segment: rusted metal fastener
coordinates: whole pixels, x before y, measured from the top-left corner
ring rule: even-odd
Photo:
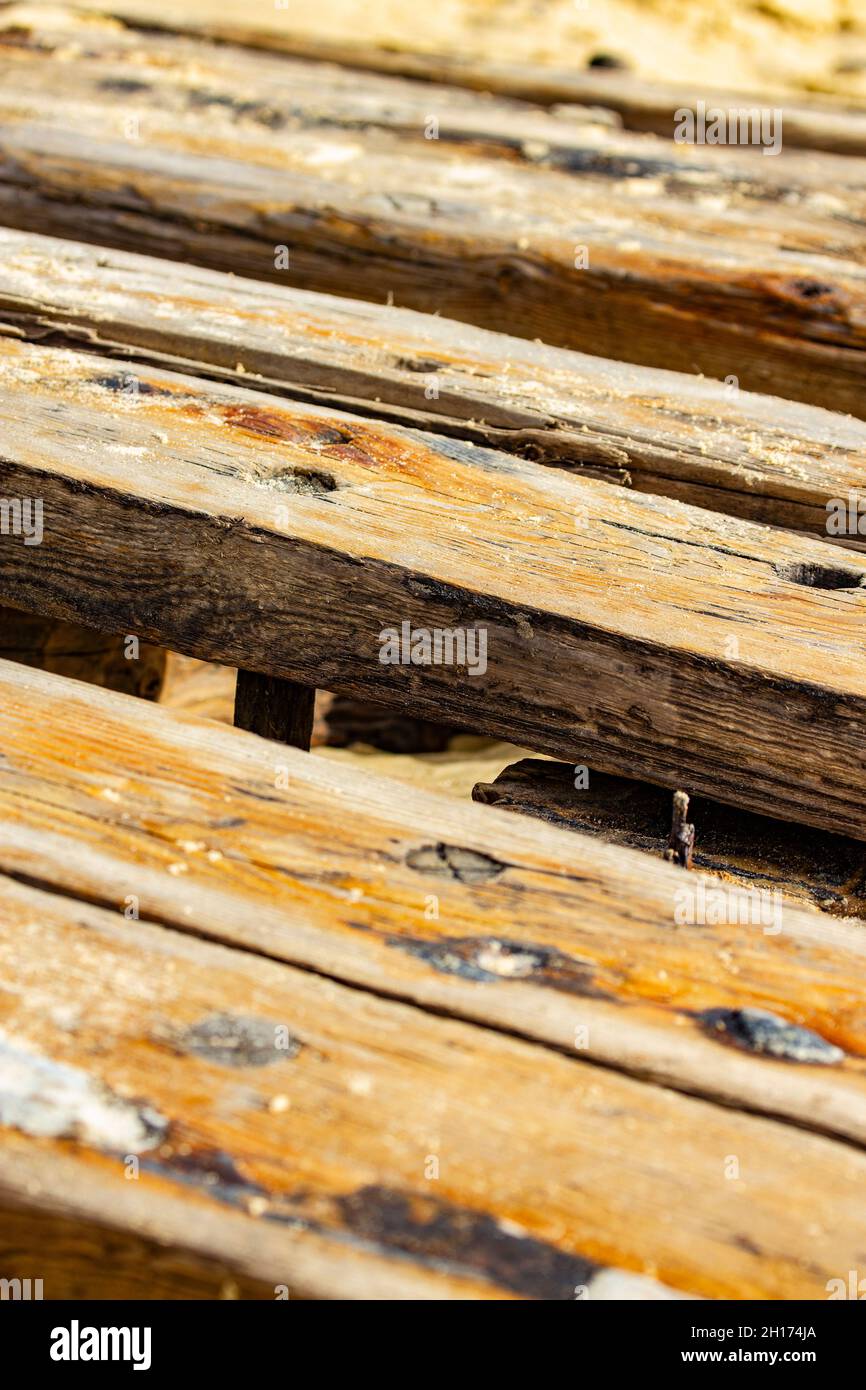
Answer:
[[[677,790],[673,796],[672,825],[668,845],[664,853],[665,860],[676,863],[688,869],[692,868],[692,859],[695,841],[695,826],[686,821],[689,805],[689,797],[683,790]]]

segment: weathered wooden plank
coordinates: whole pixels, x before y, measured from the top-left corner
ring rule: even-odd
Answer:
[[[0,943],[7,985],[0,985],[0,1116],[4,1124],[0,1193],[22,1206],[149,1237],[170,1254],[209,1257],[292,1296],[571,1299],[604,1291],[607,1268],[652,1276],[651,1288],[721,1297],[824,1298],[829,1280],[855,1264],[864,1236],[862,1195],[866,1155],[838,1142],[686,1097],[472,1026],[434,1016],[304,972],[9,882],[0,897]]]
[[[41,342],[64,343],[206,373],[248,385],[453,434],[553,465],[746,518],[827,535],[828,501],[861,497],[866,509],[866,423],[808,406],[731,389],[722,383],[617,363],[493,333],[435,316],[318,294],[68,241],[0,229],[0,330]],[[866,516],[862,536],[840,538],[848,544],[866,545]]]
[[[116,624],[200,656],[406,707],[418,714],[524,740],[528,746],[648,775],[761,809],[790,807],[792,817],[862,834],[862,753],[856,751],[863,690],[862,560],[828,566],[823,545],[583,481],[460,444],[153,371],[119,376],[112,364],[91,357],[6,344],[2,352],[7,450],[4,484],[11,494],[40,492],[53,523],[42,546],[23,548],[17,535],[2,536],[3,592],[21,606],[107,627]],[[384,633],[401,627],[432,629],[483,629],[490,656],[461,665],[383,664]],[[105,573],[77,563],[82,527]],[[737,731],[736,757],[718,747],[721,727]],[[132,506],[138,519],[132,535],[120,519]],[[843,709],[851,743],[838,737]]]
[[[58,46],[10,26],[0,65],[8,89],[0,104],[0,217],[7,223],[167,256],[315,289],[397,302],[525,336],[646,364],[739,379],[740,385],[855,413],[863,412],[866,282],[860,228],[865,205],[863,162],[803,155],[755,160],[752,152],[709,152],[669,143],[665,160],[585,153],[573,174],[369,125],[360,133],[310,119],[273,129],[271,117],[247,120],[224,90],[203,106],[195,101],[197,65],[173,55],[170,36],[134,36],[146,73],[140,88],[125,56],[115,70],[64,41]],[[622,138],[587,125],[602,142]]]
[[[818,99],[802,95],[709,91],[706,86],[649,82],[622,71],[499,61],[462,51],[459,37],[451,51],[414,51],[393,40],[383,47],[359,35],[339,38],[299,29],[293,7],[244,8],[210,0],[188,0],[181,11],[168,0],[80,0],[77,7],[117,15],[129,22],[179,29],[315,61],[327,61],[368,72],[400,75],[429,82],[445,83],[549,105],[588,103],[615,111],[629,129],[654,132],[668,138],[673,132],[675,112],[695,108],[699,100],[726,110],[762,106],[783,107],[785,140],[788,145],[853,154],[866,154],[866,115],[862,108],[825,95]]]
[[[0,599],[33,611],[108,630],[137,632],[162,646],[276,677],[392,705],[415,715],[488,733],[539,751],[866,838],[862,785],[866,758],[866,559],[846,552],[843,564],[823,543],[581,479],[469,444],[151,369],[121,372],[105,358],[0,341],[3,438],[0,484],[6,496],[42,499],[46,519],[43,544],[26,547],[18,534],[0,535]]]
[[[866,1140],[866,1020],[862,986],[864,935],[856,925],[801,911],[766,894],[759,902],[732,895],[704,922],[694,888],[712,889],[717,881],[575,833],[402,785],[242,733],[8,664],[0,669],[0,744],[6,756],[0,776],[0,871],[106,906],[306,966],[363,987],[507,1030],[675,1087],[858,1140]],[[691,902],[693,923],[679,921]]]
[[[862,842],[813,830],[805,838],[800,827],[697,797],[690,802],[689,819],[698,830],[693,865],[730,882],[771,891],[780,890],[798,903],[843,916],[866,917],[866,851]],[[473,791],[473,801],[534,816],[556,825],[598,836],[607,843],[639,849],[659,857],[663,855],[671,825],[671,793],[643,783],[546,760],[524,759],[504,769],[493,783],[478,783]]]

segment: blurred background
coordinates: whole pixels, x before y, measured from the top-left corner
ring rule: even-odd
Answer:
[[[273,36],[290,35],[342,44],[355,43],[505,62],[538,63],[567,68],[621,64],[641,79],[804,93],[822,93],[866,100],[866,0],[437,0],[419,4],[417,0],[112,0],[84,0],[91,7],[165,22]]]

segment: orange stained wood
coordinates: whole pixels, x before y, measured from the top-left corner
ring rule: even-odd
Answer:
[[[864,947],[861,927],[783,905],[778,920],[685,923],[677,916],[683,892],[718,882],[574,833],[372,777],[240,732],[12,665],[3,665],[0,731],[7,760],[0,781],[0,869],[121,912],[134,900],[142,916],[306,966],[358,985],[506,1029],[684,1089],[858,1139],[866,1135],[866,1016],[860,982]],[[776,1019],[763,1043],[748,1028],[754,1008]],[[776,1036],[786,1022],[795,1026],[790,1039]]]
[[[612,1269],[647,1277],[674,1291],[722,1297],[821,1298],[836,1269],[851,1266],[862,1239],[863,1154],[847,1145],[652,1086],[481,1028],[439,1017],[292,968],[10,882],[0,899],[0,950],[5,966],[0,994],[0,1066],[17,1084],[17,1101],[0,1160],[0,1195],[6,1203],[93,1219],[97,1191],[99,1225],[152,1238],[168,1250],[209,1256],[294,1296],[574,1298]],[[736,1184],[728,1179],[732,1154],[740,1165]],[[132,1160],[139,1164],[136,1183],[124,1177]]]

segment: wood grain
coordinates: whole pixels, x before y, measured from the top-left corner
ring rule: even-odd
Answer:
[[[827,535],[828,501],[866,495],[866,423],[811,407],[737,390],[722,383],[617,363],[487,331],[435,316],[312,293],[55,238],[0,229],[0,332],[153,362],[472,440],[561,468],[745,518]],[[866,545],[859,535],[841,539],[853,547]]]
[[[706,799],[692,798],[688,817],[697,830],[694,866],[738,885],[781,891],[795,902],[841,916],[866,918],[866,849],[861,842],[813,830],[805,837],[801,827],[729,807]],[[672,800],[670,793],[646,784],[546,760],[526,758],[504,769],[493,783],[478,783],[473,790],[473,801],[538,817],[552,824],[599,836],[607,843],[631,847],[661,857],[671,828]]]
[[[866,155],[866,114],[863,109],[822,94],[821,98],[740,91],[709,90],[704,86],[647,82],[627,72],[560,68],[554,64],[502,62],[458,52],[411,51],[392,41],[386,48],[356,35],[339,40],[294,29],[292,8],[259,8],[230,12],[216,0],[188,0],[181,10],[169,0],[79,0],[78,8],[113,14],[131,23],[194,33],[316,61],[326,61],[369,72],[399,75],[426,82],[444,83],[548,105],[583,103],[616,112],[628,129],[672,135],[676,110],[694,109],[699,100],[727,109],[770,105],[783,107],[786,145],[852,154]]]
[[[866,942],[860,927],[781,903],[778,920],[724,921],[682,926],[676,919],[682,890],[716,881],[574,832],[393,782],[205,721],[9,664],[0,667],[0,745],[6,755],[0,775],[0,871],[79,898],[301,965],[365,988],[499,1028],[662,1083],[862,1142],[866,1136],[866,1018],[861,980]],[[761,1042],[754,1009],[775,1017],[774,1036]]]
[[[500,737],[528,748],[865,839],[866,699],[866,560],[811,540],[583,479],[454,440],[151,369],[130,368],[87,354],[36,348],[0,340],[3,441],[0,486],[7,497],[41,497],[47,519],[43,544],[27,547],[16,534],[0,535],[0,599],[22,608],[110,631],[136,632],[159,645],[221,663],[392,706],[410,714]],[[462,634],[467,650],[441,650],[442,664],[393,661],[407,631],[434,631]]]
[[[37,1208],[24,1192],[17,1202],[7,1188],[0,1210],[0,1278],[23,1280],[41,1278],[45,1300],[157,1300],[274,1299],[273,1286],[245,1276],[215,1257],[198,1257],[185,1250],[136,1233],[107,1221],[104,1209],[95,1220],[83,1214],[63,1214],[50,1210],[48,1197]],[[52,1174],[50,1162],[45,1176],[53,1185],[70,1176],[62,1162]],[[0,1189],[4,1188],[4,1174],[0,1172]]]
[[[316,688],[255,673],[239,670],[237,675],[234,716],[234,724],[240,728],[303,750],[309,751],[314,720]]]
[[[431,140],[355,113],[351,129],[286,97],[286,58],[230,54],[209,44],[191,61],[195,40],[109,30],[117,55],[100,52],[97,23],[83,45],[38,12],[29,26],[7,17],[0,72],[6,91],[0,103],[0,216],[7,224],[161,255],[309,288],[400,304],[610,357],[736,380],[742,386],[857,414],[863,411],[866,284],[860,227],[865,207],[863,161],[785,151],[776,159],[754,158],[754,152],[700,148],[627,136],[578,121],[575,138],[590,147],[556,160],[502,157],[481,141]],[[648,141],[643,157],[617,140]],[[231,86],[247,61],[248,85]]]
[[[854,1265],[864,1237],[862,1201],[866,1156],[846,1145],[647,1085],[470,1025],[447,1020],[297,970],[9,882],[1,897],[0,1094],[7,1123],[0,1163],[0,1195],[10,1204],[92,1223],[155,1242],[170,1259],[213,1260],[294,1297],[591,1299],[610,1268],[650,1277],[652,1290],[741,1298],[824,1298],[828,1279]]]

